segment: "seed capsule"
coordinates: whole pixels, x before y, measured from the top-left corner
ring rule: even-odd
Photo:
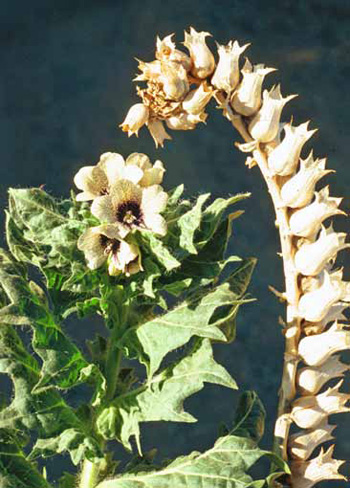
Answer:
[[[296,267],[299,272],[306,276],[315,276],[320,273],[325,266],[331,259],[335,258],[338,252],[343,249],[350,247],[350,244],[345,243],[346,233],[338,233],[334,232],[332,226],[326,228],[322,226],[319,238],[314,243],[304,243],[295,254],[294,261]]]
[[[178,101],[183,99],[189,91],[189,83],[187,79],[187,75],[186,71],[182,66],[177,63],[166,61],[161,62],[161,75],[159,79],[163,85],[163,89],[167,99]]]
[[[306,293],[299,299],[298,311],[301,317],[310,322],[317,322],[322,320],[326,315],[332,305],[339,301],[347,301],[349,300],[346,283],[342,279],[342,270],[336,271],[331,274],[324,270],[321,277],[321,285],[316,289]]]
[[[245,116],[251,116],[261,107],[261,98],[262,86],[265,76],[276,70],[273,68],[265,68],[263,64],[260,64],[252,66],[249,60],[246,58],[245,64],[241,71],[243,78],[240,85],[231,98],[231,107],[237,112]]]
[[[309,458],[316,447],[323,443],[333,439],[332,433],[336,426],[334,425],[329,425],[327,421],[325,421],[318,426],[315,430],[313,429],[299,432],[290,436],[289,444],[289,448],[291,453],[294,458],[305,461]]]
[[[349,370],[350,366],[341,362],[338,356],[332,356],[325,362],[316,368],[314,367],[306,367],[299,370],[297,383],[303,395],[310,395],[317,394],[326,383],[332,379],[339,377],[343,377],[345,372]]]
[[[187,47],[190,53],[193,65],[191,72],[195,77],[202,79],[206,78],[214,72],[215,66],[215,60],[213,55],[210,50],[206,44],[205,39],[207,36],[211,36],[211,34],[206,32],[197,32],[192,26],[190,29],[190,33],[185,32],[185,40],[183,44]]]
[[[302,237],[310,237],[316,234],[318,231],[322,222],[327,218],[334,215],[346,214],[338,208],[343,198],[335,198],[329,196],[329,188],[328,186],[317,192],[315,192],[315,199],[312,203],[301,209],[295,211],[292,215],[289,222],[292,234]]]
[[[137,103],[130,108],[124,121],[120,126],[124,132],[128,132],[129,137],[135,133],[138,137],[138,132],[141,127],[147,122],[149,115],[149,110],[146,106],[141,103]]]
[[[172,40],[173,34],[166,36],[162,41],[158,36],[156,43],[156,59],[162,61],[171,61],[179,64],[184,67],[187,72],[192,68],[192,60],[188,55],[177,49],[175,44]]]
[[[183,109],[188,113],[193,114],[197,114],[201,113],[209,102],[212,97],[214,92],[212,87],[208,86],[206,82],[202,82],[199,87],[189,92],[185,99],[182,103]]]
[[[286,124],[283,126],[285,136],[281,143],[271,152],[268,158],[268,165],[273,174],[277,174],[282,176],[286,176],[294,173],[297,167],[301,151],[303,146],[306,142],[317,130],[307,130],[309,121],[296,127],[292,127],[292,123]]]
[[[158,146],[164,147],[164,140],[172,140],[171,136],[167,133],[161,120],[152,118],[154,119],[150,119],[147,123],[147,126],[157,148],[158,148]]]
[[[207,114],[203,112],[199,114],[188,114],[183,112],[178,115],[170,117],[166,119],[166,123],[169,128],[175,130],[191,130],[195,129],[197,124],[200,122],[206,122]]]
[[[296,95],[291,95],[284,98],[281,96],[280,85],[272,87],[271,91],[264,90],[263,95],[263,101],[262,106],[249,124],[249,131],[253,139],[266,143],[272,141],[277,136],[279,128],[279,124],[282,111],[286,103],[296,97]]]
[[[315,427],[326,420],[328,416],[333,414],[350,412],[350,407],[347,405],[350,399],[350,395],[338,391],[344,380],[340,380],[334,387],[329,388],[324,392],[316,396],[306,396],[298,398],[293,404],[291,415],[293,420],[300,428],[307,429],[311,429]]]
[[[141,72],[141,74],[139,74],[132,80],[135,81],[154,81],[152,82],[158,81],[161,75],[161,64],[159,60],[155,60],[151,62],[147,63],[137,59],[138,63],[138,68]]]
[[[332,458],[334,448],[333,444],[326,452],[322,449],[317,457],[307,462],[301,461],[293,461],[291,464],[291,470],[295,487],[300,488],[311,488],[319,482],[325,480],[346,480],[346,477],[338,473],[339,468],[343,465],[345,461],[336,460]]]
[[[320,321],[315,323],[311,322],[306,322],[303,327],[303,331],[307,336],[322,333],[330,322],[338,321],[339,323],[347,321],[347,317],[343,314],[344,310],[348,308],[348,303],[337,303],[332,305],[324,318]]]
[[[305,160],[300,159],[300,168],[297,174],[293,176],[282,186],[281,193],[281,197],[285,205],[292,208],[300,208],[310,203],[314,194],[315,185],[320,178],[334,171],[325,169],[326,159],[318,159],[314,160],[312,150]]]
[[[317,366],[327,361],[329,357],[338,352],[348,349],[350,346],[350,331],[345,329],[344,328],[344,324],[339,324],[335,322],[330,329],[320,334],[315,335],[302,338],[298,347],[298,353],[302,360],[309,366]]]
[[[249,43],[241,47],[237,41],[230,41],[226,46],[217,44],[218,48],[219,61],[211,81],[212,85],[218,89],[224,91],[229,95],[239,82],[240,75],[239,66],[239,57],[249,45]]]

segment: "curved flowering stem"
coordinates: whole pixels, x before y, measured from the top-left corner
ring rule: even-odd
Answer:
[[[240,70],[240,56],[247,47],[231,41],[226,46],[218,45],[218,60],[213,65],[213,55],[206,43],[207,32],[198,33],[191,27],[190,34],[185,33],[185,45],[189,51],[189,56],[177,49],[170,36],[157,40],[156,61],[138,64],[142,74],[136,78],[147,82],[147,87],[137,91],[149,113],[145,122],[145,108],[139,109],[140,115],[134,123],[134,132],[146,124],[157,146],[163,147],[164,141],[171,138],[163,124],[173,130],[192,130],[207,119],[206,106],[212,97],[243,139],[243,143],[235,143],[239,150],[251,154],[245,163],[249,167],[258,166],[265,181],[273,203],[280,238],[285,280],[285,292],[278,295],[286,301],[285,345],[284,364],[274,436],[274,451],[291,464],[291,476],[286,480],[287,486],[298,488],[310,488],[320,481],[328,479],[345,479],[338,471],[343,462],[332,458],[334,446],[325,451],[321,449],[316,457],[311,457],[318,446],[332,438],[333,427],[327,424],[327,415],[349,411],[350,395],[339,392],[342,380],[334,388],[323,389],[329,380],[342,377],[349,368],[335,354],[350,347],[350,333],[343,312],[350,301],[350,285],[342,280],[342,270],[332,270],[338,251],[350,246],[345,242],[346,234],[334,232],[332,225],[326,229],[322,222],[335,215],[344,214],[339,208],[341,198],[330,197],[328,186],[315,192],[315,184],[332,170],[325,169],[325,159],[314,159],[312,151],[305,160],[300,157],[304,145],[316,131],[308,129],[308,121],[298,126],[280,121],[284,106],[297,95],[282,96],[280,86],[274,86],[269,90],[262,89],[265,76],[275,70],[260,64],[254,65],[247,59]],[[289,436],[292,423],[301,429]],[[121,127],[128,131],[128,115]],[[128,114],[136,112],[132,106]],[[305,367],[299,369],[301,362]]]

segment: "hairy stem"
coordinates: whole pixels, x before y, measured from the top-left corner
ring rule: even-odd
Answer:
[[[98,482],[99,475],[101,467],[100,468],[100,463],[94,463],[86,459],[84,461],[82,470],[80,476],[79,484],[79,488],[95,488]]]
[[[298,319],[297,308],[299,298],[298,275],[294,265],[293,254],[293,238],[289,230],[289,220],[287,208],[281,205],[280,196],[280,189],[277,177],[270,174],[265,153],[258,147],[253,153],[253,158],[260,170],[265,181],[274,206],[276,218],[276,225],[279,231],[285,280],[285,292],[284,296],[287,303],[286,319],[287,325],[284,331],[285,339],[285,346],[284,363],[281,386],[279,393],[279,401],[274,433],[273,451],[286,461],[288,460],[287,447],[289,432],[291,421],[290,415],[291,405],[296,393],[296,376],[298,364],[298,345],[300,334],[300,320]],[[220,106],[224,110],[224,114],[240,134],[246,143],[252,140],[249,135],[242,118],[234,113],[222,94],[218,93],[215,97]]]

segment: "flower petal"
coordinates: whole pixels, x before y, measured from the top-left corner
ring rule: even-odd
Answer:
[[[112,199],[109,195],[105,195],[96,198],[93,202],[91,208],[91,213],[101,221],[106,221],[104,222],[112,223],[116,221],[115,213],[113,208]]]
[[[96,269],[100,267],[106,260],[106,256],[104,252],[103,246],[101,244],[101,236],[99,227],[94,227],[88,229],[82,234],[78,240],[78,249],[84,252],[85,257],[88,262],[88,267],[91,269]]]
[[[138,153],[136,152],[131,154],[130,154],[126,160],[126,165],[135,165],[139,167],[143,170],[148,169],[152,167],[152,165],[148,156],[142,153]]]
[[[118,180],[122,178],[123,172],[125,165],[124,159],[121,155],[117,153],[108,152],[101,155],[98,165],[104,172],[106,175],[109,185],[113,184]]]
[[[108,184],[107,178],[103,170],[97,166],[87,166],[80,169],[74,178],[74,182],[77,187],[78,188],[95,196],[98,196],[107,188]]]
[[[167,229],[167,225],[165,220],[162,216],[157,213],[148,213],[144,215],[144,222],[147,228],[157,234],[161,236],[162,236],[166,235]]]
[[[151,213],[158,213],[164,211],[166,207],[168,199],[167,193],[163,191],[162,187],[159,185],[153,185],[148,187],[143,190],[142,199],[142,209],[144,214]]]

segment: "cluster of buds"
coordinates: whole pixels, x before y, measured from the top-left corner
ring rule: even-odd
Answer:
[[[109,275],[115,276],[122,273],[128,276],[142,271],[141,254],[132,232],[138,229],[147,229],[161,236],[166,235],[166,222],[160,214],[166,207],[168,196],[160,186],[165,170],[161,161],[156,161],[153,166],[145,154],[133,153],[126,160],[118,153],[103,153],[97,165],[81,167],[74,179],[75,185],[82,191],[76,195],[77,201],[92,201],[91,212],[100,221],[100,225],[88,228],[80,237],[78,241],[78,248],[83,251],[89,268],[93,270],[98,268],[107,262]]]
[[[194,130],[198,122],[206,121],[205,107],[213,96],[224,114],[238,130],[244,139],[244,144],[236,144],[243,152],[253,152],[246,161],[249,167],[259,164],[270,188],[277,212],[284,213],[280,240],[290,243],[282,256],[286,262],[286,280],[295,290],[290,301],[288,289],[284,295],[293,312],[291,330],[298,330],[296,347],[286,353],[286,358],[294,357],[295,368],[299,366],[289,391],[297,392],[298,398],[289,398],[292,408],[289,418],[300,430],[289,438],[287,458],[291,460],[291,485],[296,488],[310,488],[320,481],[328,479],[345,479],[338,471],[343,462],[332,459],[333,446],[314,455],[320,444],[331,440],[334,427],[327,424],[328,415],[349,411],[349,395],[340,391],[342,381],[327,389],[327,382],[343,377],[349,366],[342,363],[337,353],[350,348],[350,331],[343,313],[350,303],[350,284],[343,281],[342,270],[332,269],[338,252],[350,246],[346,241],[346,234],[334,231],[332,226],[323,223],[332,216],[344,214],[339,208],[342,198],[331,197],[328,186],[315,191],[319,180],[332,171],[326,168],[326,159],[315,159],[312,151],[302,160],[303,147],[316,131],[308,128],[308,122],[297,125],[281,122],[283,107],[297,95],[282,96],[280,86],[276,84],[268,90],[262,88],[266,75],[276,70],[260,64],[254,65],[247,59],[240,69],[240,57],[248,45],[240,46],[237,41],[230,41],[226,46],[218,45],[218,62],[206,44],[207,32],[197,32],[192,28],[186,33],[184,45],[189,49],[189,55],[177,50],[170,36],[157,41],[156,60],[150,63],[139,63],[142,74],[135,79],[147,81],[147,89],[137,89],[143,103],[132,106],[121,128],[130,135],[137,132],[142,125],[147,125],[157,146],[170,137],[165,130],[163,120],[170,129]]]

